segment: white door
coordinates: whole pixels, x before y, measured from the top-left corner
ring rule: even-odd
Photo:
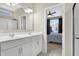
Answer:
[[[32,43],[32,55],[35,56],[38,54],[38,40],[37,40],[33,42]]]
[[[6,55],[6,51],[2,51],[1,54],[1,56],[5,56]]]
[[[74,41],[75,45],[74,44],[75,48],[74,52],[75,50],[75,55],[78,56],[79,56],[79,4],[76,4],[74,12],[74,28],[75,32],[74,37],[75,35],[75,41],[74,39],[75,43]]]
[[[32,42],[32,55],[35,56],[39,54],[41,52],[42,48],[42,41],[39,39],[38,39]]]
[[[2,55],[9,56],[19,56],[19,48],[18,47],[14,47],[14,48],[9,49],[2,53]]]
[[[24,44],[22,47],[22,55],[25,56],[31,56],[32,54],[32,44],[30,43],[26,43],[28,44]]]

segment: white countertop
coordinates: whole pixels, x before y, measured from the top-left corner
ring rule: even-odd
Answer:
[[[42,35],[42,32],[34,32],[30,33],[24,32],[16,32],[18,33],[0,33],[0,42],[5,42],[6,41],[19,39],[21,38],[34,36],[38,35]],[[13,38],[12,36],[14,34]],[[11,36],[10,37],[10,35],[11,35]]]

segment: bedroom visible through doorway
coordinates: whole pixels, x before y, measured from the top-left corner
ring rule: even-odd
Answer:
[[[47,9],[47,52],[49,56],[62,56],[62,32],[63,32],[62,28],[63,22],[62,24],[63,19],[62,14],[62,6],[55,6],[57,7],[52,7]]]

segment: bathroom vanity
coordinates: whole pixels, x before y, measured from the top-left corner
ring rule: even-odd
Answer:
[[[38,32],[34,33],[10,33],[12,34],[2,35],[1,33],[0,38],[0,55],[3,56],[35,56],[39,54],[42,50],[42,41],[43,37],[42,39],[42,33],[38,33],[40,32],[36,33]]]
[[[35,26],[34,21],[34,13],[33,15],[34,11],[29,13],[24,12],[25,8],[20,8],[22,7],[21,5],[17,5],[16,7],[17,9],[14,11],[13,11],[15,8],[12,8],[12,5],[11,7],[7,5],[4,3],[2,4],[0,4],[1,5],[0,8],[0,14],[1,12],[0,19],[0,55],[3,56],[35,56],[39,54],[42,50],[42,38],[43,40],[42,35],[42,33],[40,32],[33,32],[35,31],[34,28],[34,24]],[[26,11],[30,10],[28,9],[32,10],[34,10],[29,7],[31,6],[26,6]],[[6,33],[7,32],[9,33]]]

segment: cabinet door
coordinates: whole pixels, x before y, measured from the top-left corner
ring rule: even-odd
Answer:
[[[28,44],[24,44],[22,47],[22,55],[25,56],[31,56],[32,54],[32,44],[30,43],[26,43]]]
[[[42,41],[40,40],[36,40],[32,42],[32,55],[35,56],[39,54],[41,52],[42,48]]]
[[[39,39],[37,43],[38,45],[38,52],[39,54],[42,50],[42,39]]]
[[[6,53],[2,53],[2,55],[9,56],[18,56],[19,54],[19,48],[18,47],[14,47],[14,48],[9,49],[4,52]]]
[[[5,56],[6,55],[6,51],[2,51],[4,52],[1,52],[1,56]]]

